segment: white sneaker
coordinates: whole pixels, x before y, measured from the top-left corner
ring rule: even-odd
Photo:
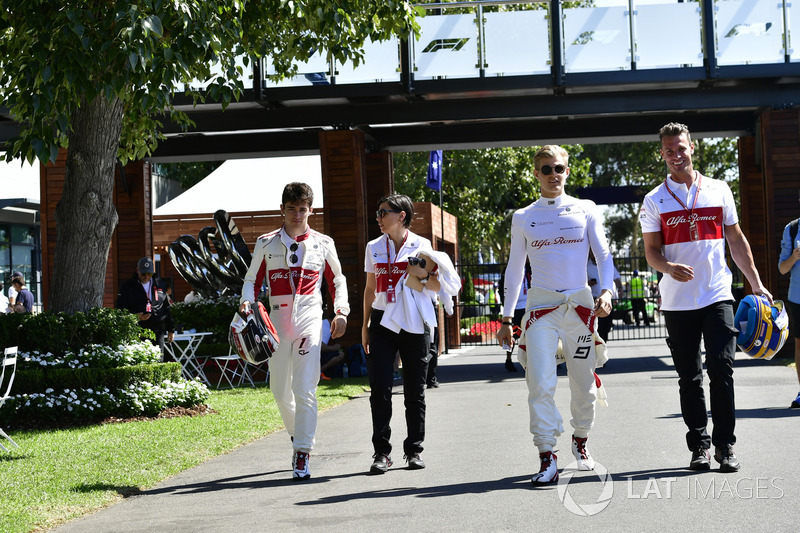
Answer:
[[[293,457],[293,480],[305,480],[310,478],[309,464],[310,460],[310,454],[302,452],[295,451]]]
[[[587,471],[594,470],[595,462],[587,450],[586,447],[587,438],[579,438],[572,435],[572,452],[576,459],[578,470],[582,470]]]
[[[558,481],[558,477],[557,456],[551,452],[545,452],[539,454],[540,460],[540,471],[531,478],[531,482],[535,485],[554,482]]]

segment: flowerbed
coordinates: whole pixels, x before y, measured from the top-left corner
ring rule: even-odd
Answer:
[[[43,354],[38,351],[33,351],[29,353],[21,352],[17,355],[25,367],[56,368],[68,368],[75,369],[91,367],[96,368],[112,368],[142,364],[153,364],[161,362],[161,353],[159,348],[147,341],[121,345],[116,348],[100,345],[93,345],[80,349],[77,353],[67,350],[64,355],[59,356],[49,352]]]
[[[0,341],[6,346],[19,346],[16,378],[11,391],[16,394],[9,399],[0,411],[0,427],[12,428],[61,426],[95,422],[110,417],[153,416],[171,407],[192,407],[205,401],[211,393],[202,382],[183,380],[178,363],[161,364],[161,350],[145,339],[153,335],[138,327],[135,316],[124,311],[108,309],[94,309],[84,314],[44,313],[36,315],[0,315]]]
[[[492,320],[493,321],[475,323],[469,330],[469,335],[478,335],[485,336],[492,335],[496,334],[502,325],[500,321]]]
[[[189,381],[175,382],[165,381],[159,384],[144,383],[115,391],[104,388],[99,390],[87,389],[64,389],[58,392],[52,389],[48,389],[42,393],[25,394],[13,396],[6,403],[1,414],[5,425],[11,423],[12,419],[17,421],[17,426],[66,425],[100,420],[112,416],[120,417],[137,416],[154,416],[169,407],[190,407],[204,402],[210,395],[208,388],[200,381]]]

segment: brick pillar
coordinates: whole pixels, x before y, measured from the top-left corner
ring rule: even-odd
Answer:
[[[120,281],[129,278],[134,271],[139,257],[153,254],[150,164],[142,162],[132,162],[125,167],[124,180],[118,168],[115,173],[114,201],[119,215],[119,222],[112,239],[107,266],[103,306],[113,308]],[[55,164],[41,165],[41,201],[42,271],[42,299],[45,311],[47,310],[51,287],[56,237],[55,208],[63,193],[67,151],[61,150]]]
[[[153,257],[153,239],[151,169],[150,163],[135,161],[125,166],[122,174],[118,165],[115,175],[114,201],[118,211],[119,221],[112,240],[106,277],[106,287],[104,297],[104,305],[108,307],[114,306],[120,284],[126,280],[134,273],[139,259],[144,256]],[[163,272],[157,274],[162,276]]]
[[[363,295],[361,290],[365,285],[366,276],[363,270],[365,246],[368,241],[368,221],[366,175],[366,152],[363,132],[355,130],[324,131],[319,134],[324,203],[324,232],[333,238],[347,283],[351,311],[346,334],[341,340],[343,344],[347,345],[361,342],[361,329],[363,318]]]
[[[782,233],[785,225],[800,215],[800,204],[797,199],[800,188],[800,109],[768,110],[761,114],[756,137],[743,137],[739,139],[740,194],[741,202],[741,226],[750,243],[755,263],[764,284],[776,299],[786,300],[788,291],[789,275],[782,276],[777,269]],[[789,340],[781,352],[782,356],[793,357],[794,343]],[[748,285],[744,294],[751,293]]]

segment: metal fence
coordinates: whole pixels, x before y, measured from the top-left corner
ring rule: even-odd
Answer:
[[[658,292],[658,274],[647,265],[644,256],[627,255],[615,257],[615,265],[619,273],[622,290],[614,301],[611,330],[609,340],[666,338],[666,330],[660,307],[660,296]],[[460,317],[460,337],[462,345],[495,345],[494,335],[501,325],[501,310],[503,279],[506,266],[506,260],[484,262],[480,256],[468,257],[462,256],[456,265],[463,280],[463,285],[459,303]],[[647,315],[634,316],[634,300],[631,294],[631,281],[636,274],[642,279],[644,290],[644,306]]]

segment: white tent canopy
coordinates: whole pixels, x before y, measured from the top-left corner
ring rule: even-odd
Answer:
[[[40,200],[40,166],[37,160],[33,165],[19,160],[8,162],[0,161],[0,202],[1,206],[21,205],[25,206],[30,205],[35,209],[38,205]]]
[[[320,156],[311,156],[281,157],[228,160],[200,182],[179,196],[156,209],[154,215],[176,215],[210,213],[223,209],[228,212],[237,212],[277,210],[281,202],[281,194],[286,184],[297,181],[309,184],[314,192],[314,201],[311,207],[322,207],[322,182]]]

